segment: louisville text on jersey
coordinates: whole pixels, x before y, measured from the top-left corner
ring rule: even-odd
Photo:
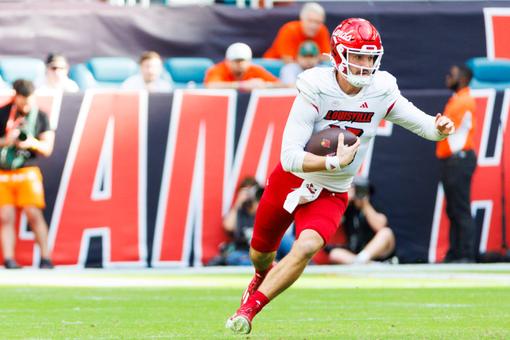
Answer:
[[[326,115],[324,119],[329,120],[344,121],[362,123],[370,123],[374,115],[374,112],[359,112],[355,111],[333,110],[329,110]]]

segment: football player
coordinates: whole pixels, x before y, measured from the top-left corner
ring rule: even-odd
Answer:
[[[336,231],[347,205],[347,192],[382,119],[395,123],[426,139],[433,141],[442,140],[455,131],[454,123],[444,115],[429,116],[417,108],[400,93],[395,78],[388,72],[378,71],[383,53],[381,38],[377,30],[369,21],[358,18],[351,18],[343,21],[333,32],[331,38],[331,56],[333,67],[309,69],[300,75],[296,84],[299,92],[291,109],[283,135],[281,161],[269,178],[256,215],[250,254],[255,270],[255,275],[243,295],[240,308],[227,320],[226,327],[237,333],[250,333],[253,318],[263,307],[297,280],[310,260],[327,242]],[[336,156],[318,156],[303,150],[312,133],[334,126],[354,131],[359,139],[351,146],[344,145],[343,134],[339,134]],[[290,253],[277,264],[273,264],[275,253],[283,234],[294,219],[296,230],[296,240]]]

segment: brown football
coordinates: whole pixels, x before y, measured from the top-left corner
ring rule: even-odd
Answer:
[[[353,133],[347,130],[340,128],[327,128],[312,135],[310,139],[306,145],[304,150],[313,154],[321,156],[331,155],[336,153],[338,141],[338,137],[341,132],[344,136],[344,144],[351,145],[355,143],[357,138]]]

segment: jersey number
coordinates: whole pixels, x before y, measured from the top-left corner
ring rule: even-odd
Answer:
[[[363,135],[364,131],[363,129],[353,128],[355,127],[350,127],[346,126],[345,129],[349,131],[358,137],[361,137]],[[339,126],[332,124],[328,126],[331,128],[340,128]]]

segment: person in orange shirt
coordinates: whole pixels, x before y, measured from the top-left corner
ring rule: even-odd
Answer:
[[[251,48],[246,44],[238,42],[229,46],[226,52],[225,60],[213,66],[207,71],[204,82],[206,88],[228,88],[248,91],[256,88],[283,87],[283,84],[273,75],[262,67],[251,63],[252,55]]]
[[[452,120],[456,127],[456,132],[445,139],[437,143],[436,155],[440,161],[440,174],[446,198],[446,210],[450,223],[450,246],[444,262],[452,262],[467,263],[475,261],[477,252],[475,242],[476,225],[471,214],[470,194],[471,190],[471,179],[476,167],[477,161],[476,155],[473,149],[474,145],[473,139],[474,133],[474,117],[476,106],[475,100],[470,94],[468,85],[472,77],[472,71],[465,66],[452,66],[446,78],[446,86],[455,92],[445,106],[443,114]]]
[[[306,3],[303,7],[300,13],[300,20],[288,22],[280,28],[274,41],[269,49],[264,53],[263,57],[271,59],[281,59],[286,63],[294,62],[298,52],[299,47],[305,40],[313,40],[319,47],[320,53],[330,54],[330,36],[329,31],[324,24],[325,18],[325,12],[322,6],[316,3]],[[329,55],[321,55],[322,61],[329,61]]]

